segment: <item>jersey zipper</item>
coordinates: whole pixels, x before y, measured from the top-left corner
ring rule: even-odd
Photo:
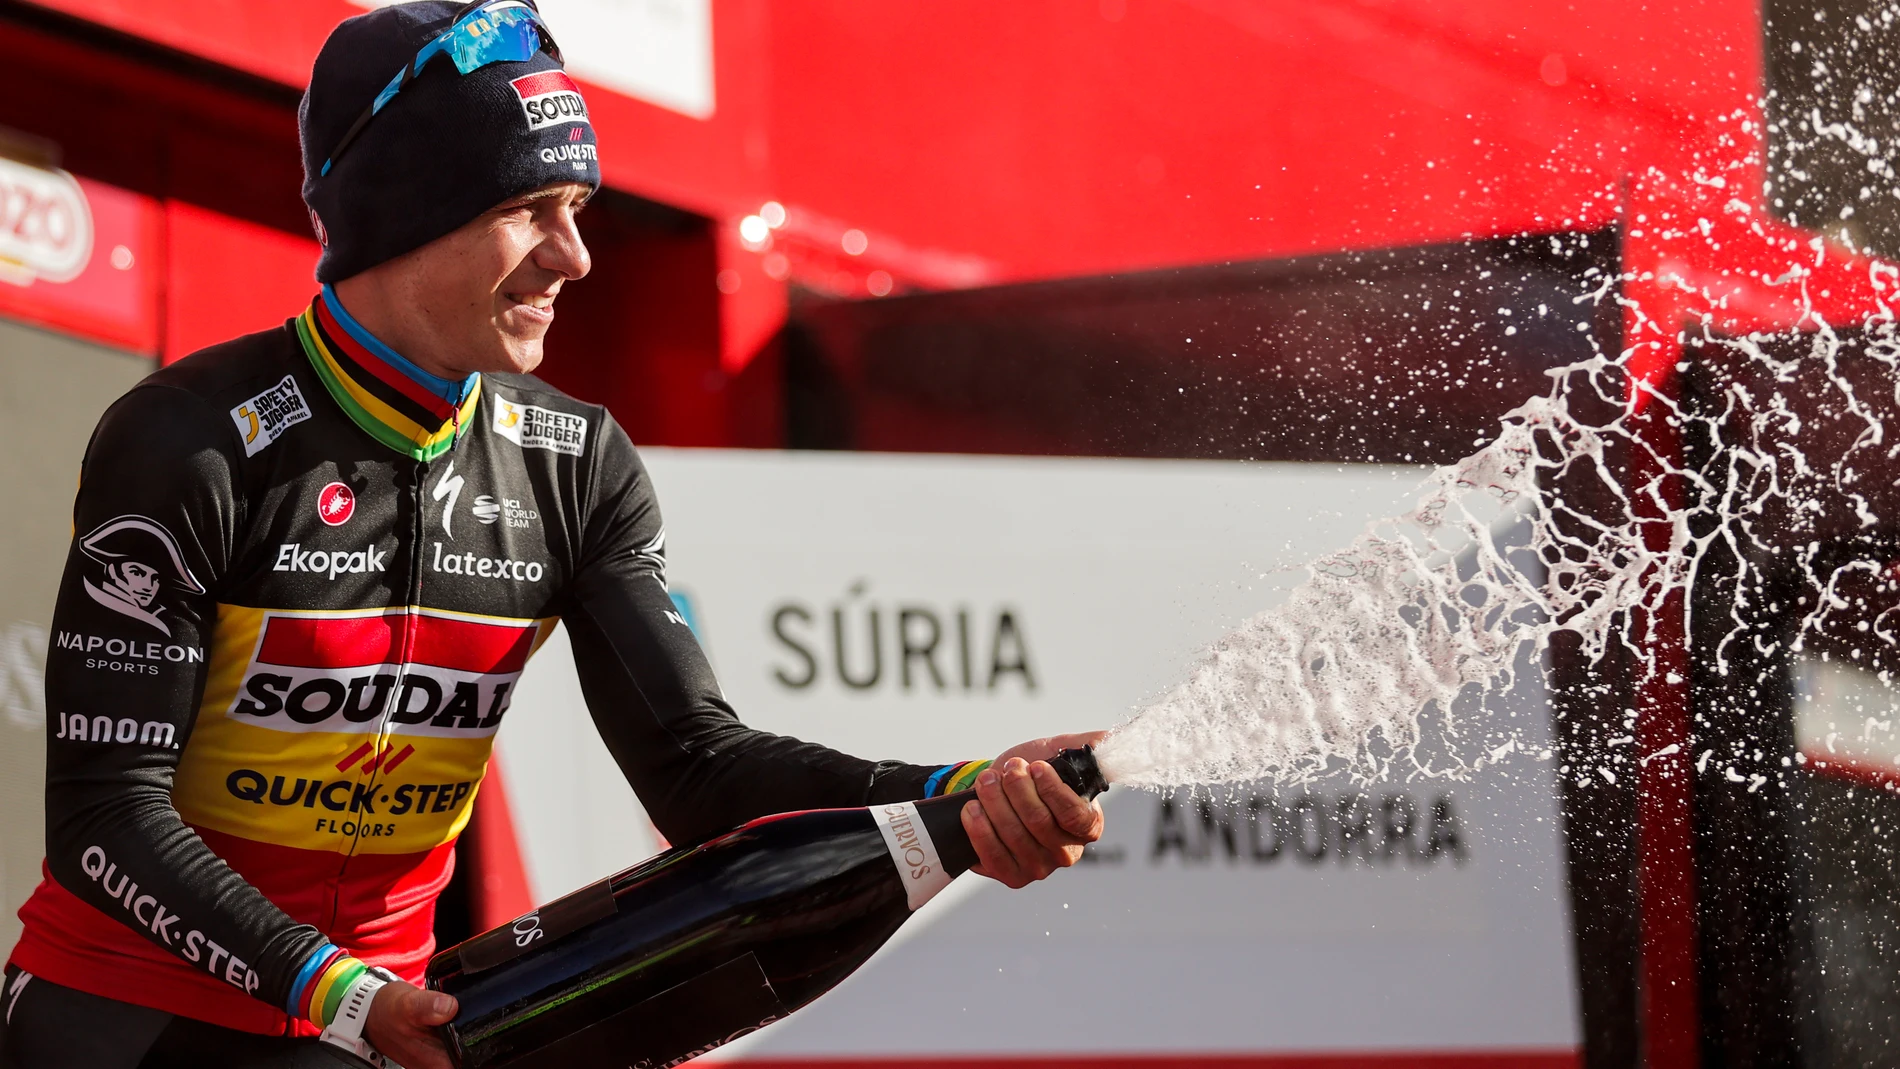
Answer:
[[[376,749],[371,758],[377,765],[364,788],[365,797],[374,804],[383,773],[382,760],[393,747],[391,730],[394,712],[404,701],[403,687],[414,648],[416,611],[420,607],[422,578],[422,545],[426,535],[425,492],[428,462],[417,460],[409,469],[408,499],[412,520],[408,527],[410,550],[402,600],[399,610],[396,666],[388,698],[377,724]],[[365,814],[355,813],[357,829],[339,872],[339,890],[364,836]],[[340,903],[333,896],[330,928],[334,928]]]
[[[409,470],[411,477],[409,489],[411,517],[409,567],[398,625],[398,658],[389,698],[378,723],[376,752],[371,759],[378,763],[365,787],[365,795],[373,802],[383,774],[382,757],[394,748],[391,731],[394,712],[404,700],[403,686],[412,657],[416,630],[416,619],[421,607],[423,545],[426,539],[425,491],[430,461],[417,460]],[[452,410],[453,430],[448,454],[452,462],[460,443],[460,408],[458,404]],[[364,835],[363,814],[356,814],[359,819],[344,866],[345,872]]]

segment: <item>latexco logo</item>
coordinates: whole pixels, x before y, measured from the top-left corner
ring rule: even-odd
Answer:
[[[82,583],[90,598],[108,609],[141,622],[169,637],[173,631],[159,615],[167,610],[158,599],[167,588],[201,595],[205,590],[186,566],[176,540],[164,526],[146,516],[124,515],[105,522],[79,541],[82,552],[101,569]]]
[[[443,554],[444,544],[436,541],[432,561],[432,570],[439,573],[512,580],[519,582],[539,582],[546,572],[542,563],[501,557],[482,557],[472,552]]]

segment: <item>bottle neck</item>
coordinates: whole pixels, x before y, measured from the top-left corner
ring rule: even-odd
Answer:
[[[973,867],[978,859],[962,822],[961,814],[965,805],[976,798],[976,790],[966,790],[914,803],[920,821],[927,832],[946,873],[952,878]],[[1086,800],[1092,800],[1108,789],[1108,785],[1094,759],[1091,746],[1062,752],[1051,762],[1061,780]]]
[[[952,878],[975,866],[977,860],[974,848],[962,823],[961,814],[964,805],[977,797],[974,789],[914,802],[918,817],[927,832],[945,872]]]

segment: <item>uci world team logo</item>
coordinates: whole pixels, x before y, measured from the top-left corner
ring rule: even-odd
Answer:
[[[141,515],[123,515],[107,521],[79,540],[80,550],[97,568],[83,580],[84,589],[95,602],[115,612],[146,624],[168,637],[173,636],[170,626],[160,615],[168,611],[160,597],[170,590],[201,595],[205,590],[188,569],[175,538],[161,523]]]

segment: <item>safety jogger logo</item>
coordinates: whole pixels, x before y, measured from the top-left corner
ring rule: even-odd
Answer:
[[[584,416],[524,403],[496,394],[493,432],[523,449],[543,449],[571,456],[580,456],[584,450],[588,421]]]
[[[230,415],[242,439],[247,457],[254,456],[272,443],[291,426],[312,418],[313,413],[292,376],[286,375],[279,383],[247,400],[230,410]]]

